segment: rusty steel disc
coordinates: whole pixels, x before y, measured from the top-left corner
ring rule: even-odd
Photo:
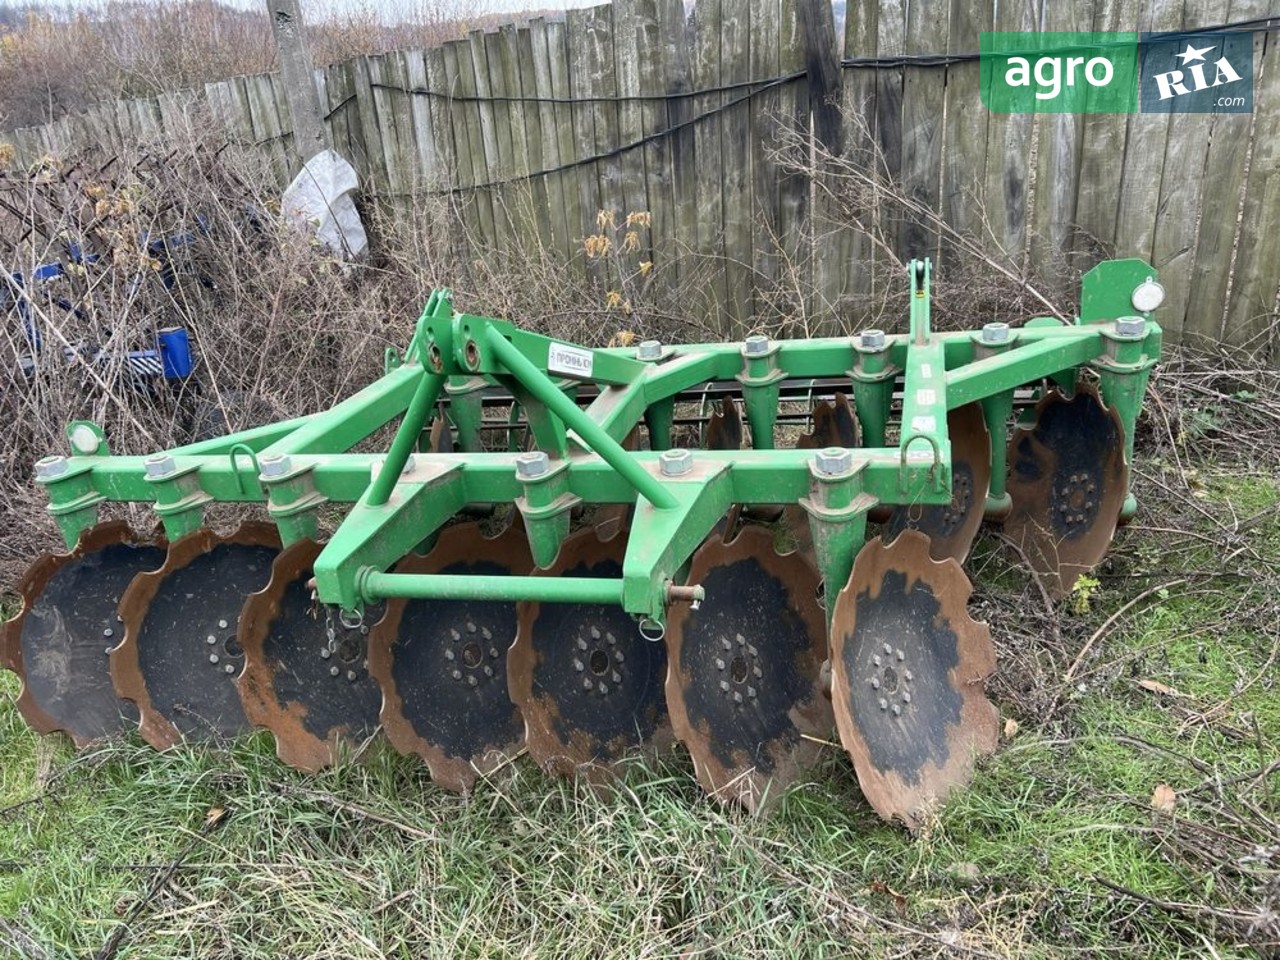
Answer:
[[[832,699],[841,740],[853,762],[862,790],[873,808],[885,819],[898,818],[915,831],[952,789],[971,780],[976,757],[993,753],[998,739],[997,711],[985,697],[984,682],[995,670],[995,653],[987,624],[970,619],[966,606],[971,586],[955,559],[937,561],[931,556],[929,539],[919,532],[907,530],[887,545],[879,538],[869,541],[857,556],[848,584],[837,598],[831,629]]]
[[[434,782],[456,792],[469,792],[478,777],[494,772],[522,749],[524,741],[524,720],[507,692],[507,652],[518,630],[515,603],[468,599],[446,600],[391,599],[385,615],[369,634],[368,668],[382,690],[381,721],[385,736],[397,751],[422,757]],[[477,524],[467,522],[444,529],[430,554],[407,556],[395,569],[396,573],[483,576],[527,575],[534,566],[522,526],[514,525],[494,539],[484,539]]]
[[[797,449],[820,449],[831,447],[853,449],[860,446],[860,427],[853,409],[844,393],[837,392],[831,401],[820,401],[815,405],[812,416],[813,422],[812,432],[801,436],[796,443]]]
[[[991,441],[980,403],[970,403],[948,413],[948,429],[952,453],[952,499],[948,505],[898,506],[889,518],[886,533],[889,539],[906,529],[916,530],[930,537],[930,554],[936,560],[951,558],[963,564],[983,519],[990,478],[990,459]]]
[[[704,447],[710,450],[734,450],[741,449],[744,436],[743,422],[737,401],[731,397],[725,397],[722,401],[720,410],[711,414],[706,425],[704,436]]]
[[[705,587],[706,597],[697,611],[684,604],[671,607],[667,629],[668,657],[666,696],[675,736],[688,747],[700,784],[717,800],[738,802],[752,811],[763,811],[777,800],[803,769],[815,760],[819,745],[808,737],[828,737],[832,726],[830,705],[823,693],[821,671],[825,656],[825,616],[815,599],[819,584],[818,572],[800,556],[775,554],[771,530],[746,526],[729,545],[713,536],[693,556],[688,582]]]
[[[1007,489],[1013,504],[1004,525],[1005,532],[1019,547],[1052,596],[1061,597],[1069,593],[1077,578],[1104,557],[1115,531],[1128,486],[1128,466],[1125,461],[1123,426],[1116,411],[1103,405],[1094,384],[1081,383],[1071,398],[1054,387],[1038,402],[1032,426],[1017,429],[1009,444]]]
[[[138,705],[140,733],[156,749],[165,749],[184,740],[234,736],[250,730],[233,680],[245,662],[238,638],[238,620],[247,596],[263,588],[270,579],[272,563],[280,547],[274,524],[247,523],[226,537],[203,528],[171,544],[162,567],[136,576],[120,600],[119,611],[125,626],[124,640],[110,653],[110,669],[116,692]]]
[[[667,668],[666,647],[642,636],[634,620],[618,605],[538,603],[520,603],[518,634],[507,658],[508,686],[512,698],[525,718],[528,752],[544,770],[563,775],[578,773],[595,782],[606,782],[619,762],[642,751],[657,752],[671,747],[672,736],[663,687]],[[565,540],[553,566],[538,576],[620,578],[627,545],[620,539],[601,541],[591,529],[581,530]]]
[[[123,521],[112,521],[85,531],[71,553],[42,555],[27,571],[16,589],[24,601],[17,617],[0,626],[0,665],[19,675],[23,684],[15,705],[28,724],[39,733],[65,732],[78,747],[121,733],[138,722],[134,704],[117,696],[111,681],[107,653],[125,633],[116,610],[122,594],[137,574],[159,567],[165,560],[165,546],[138,535]]]
[[[345,626],[336,611],[317,602],[309,586],[315,560],[324,546],[311,540],[299,540],[280,553],[273,562],[270,583],[247,599],[241,612],[237,636],[244,655],[244,668],[236,682],[247,721],[272,731],[279,759],[300,770],[315,772],[334,763],[341,748],[361,743],[377,730],[381,696],[376,680],[368,673],[366,649],[370,625]],[[370,610],[365,617],[372,623],[378,615]]]

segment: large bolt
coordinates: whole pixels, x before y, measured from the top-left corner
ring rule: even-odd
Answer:
[[[690,473],[693,467],[693,457],[690,451],[683,449],[674,449],[661,452],[659,459],[661,473],[668,477],[678,477]]]
[[[288,473],[292,466],[290,457],[286,454],[263,456],[259,458],[259,464],[261,476],[268,478],[280,477]]]
[[[852,469],[854,461],[853,451],[843,448],[832,447],[820,450],[815,456],[813,461],[818,474],[822,476],[837,476],[848,472]]]
[[[984,344],[999,344],[1008,342],[1010,338],[1010,328],[1008,324],[1004,322],[992,322],[984,325],[981,339]]]
[[[171,475],[176,469],[176,464],[172,456],[164,453],[159,453],[146,457],[144,462],[147,478],[159,479]]]
[[[549,470],[549,457],[544,451],[530,451],[519,455],[516,459],[516,469],[517,477],[521,479],[534,479],[545,475]]]
[[[758,357],[767,355],[770,348],[770,339],[766,336],[757,334],[746,337],[743,344],[743,352],[746,357]]]
[[[1115,330],[1118,335],[1130,337],[1144,336],[1146,332],[1146,319],[1136,316],[1119,317],[1115,322]]]
[[[875,329],[869,329],[861,332],[859,336],[859,343],[862,348],[868,350],[878,350],[883,349],[886,343],[886,336],[883,330]]]
[[[65,473],[68,468],[67,458],[62,456],[48,456],[38,461],[35,466],[37,479],[47,480]]]
[[[660,359],[662,354],[662,342],[655,340],[644,340],[638,346],[636,352],[637,359],[643,361],[655,361]]]

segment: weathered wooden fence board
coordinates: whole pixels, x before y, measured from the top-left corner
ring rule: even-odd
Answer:
[[[687,15],[682,0],[617,0],[612,4],[477,32],[438,47],[362,57],[315,71],[331,142],[356,165],[373,200],[409,210],[415,195],[447,196],[451,241],[463,262],[537,247],[607,291],[652,260],[652,282],[684,292],[706,327],[730,335],[800,319],[832,329],[902,319],[877,314],[892,263],[911,256],[935,256],[940,277],[976,248],[1069,302],[1079,273],[1104,255],[1151,259],[1169,292],[1162,319],[1172,338],[1254,344],[1276,351],[1280,213],[1280,31],[1254,33],[1255,105],[1252,114],[990,114],[979,95],[979,64],[970,58],[985,31],[1185,31],[1280,15],[1280,0],[957,0],[931,5],[898,0],[854,0],[848,7],[839,65],[828,0],[697,0]],[[231,78],[196,90],[101,104],[46,126],[0,134],[27,167],[86,143],[117,151],[123,144],[189,140],[213,130],[263,153],[283,186],[297,169],[286,97],[274,74]],[[651,215],[635,249],[588,261],[582,249],[602,210]],[[828,143],[837,159],[807,174],[783,162],[776,150],[788,132],[792,143]],[[839,124],[824,114],[825,95],[842,105]],[[853,189],[858,203],[835,202],[830,192]]]

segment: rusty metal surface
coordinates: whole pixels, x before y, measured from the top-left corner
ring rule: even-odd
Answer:
[[[982,522],[990,479],[990,460],[991,442],[981,405],[973,402],[948,413],[948,430],[952,451],[952,501],[943,506],[901,506],[895,509],[888,521],[886,539],[896,536],[904,529],[916,530],[930,537],[930,554],[936,560],[952,558],[962,563],[966,558]]]
[[[663,688],[668,665],[665,645],[642,637],[634,620],[617,605],[520,603],[519,630],[507,659],[508,689],[524,717],[529,754],[544,770],[563,775],[579,773],[594,782],[608,782],[620,762],[639,753],[655,753],[668,749],[673,741]],[[566,539],[552,567],[536,574],[548,576],[620,578],[627,545],[623,537],[602,542],[591,529],[583,529]]]
[[[741,449],[744,437],[744,431],[740,408],[733,397],[725,397],[722,401],[720,410],[712,413],[707,422],[704,437],[704,445],[706,449],[715,450]]]
[[[23,684],[15,705],[28,724],[39,733],[65,732],[78,748],[123,732],[138,721],[133,704],[116,696],[108,665],[108,650],[119,643],[124,631],[116,612],[120,597],[137,574],[161,566],[165,556],[164,545],[135,533],[123,520],[99,524],[83,534],[72,553],[43,555],[32,564],[17,587],[23,606],[17,617],[0,626],[0,665],[18,674]]]
[[[821,449],[829,447],[856,448],[861,445],[860,430],[856,416],[845,394],[837,392],[831,401],[820,401],[813,409],[813,431],[799,438],[795,446],[799,449]]]
[[[170,545],[163,567],[136,576],[120,600],[119,611],[125,630],[124,640],[110,654],[110,671],[117,693],[137,704],[141,735],[156,749],[168,748],[187,738],[231,737],[249,730],[233,679],[244,661],[237,637],[237,622],[247,596],[266,585],[280,543],[274,524],[247,523],[225,537],[203,528]]]
[[[667,630],[668,658],[666,693],[674,733],[689,749],[700,784],[717,800],[738,802],[752,811],[765,811],[815,758],[820,746],[808,737],[827,738],[832,726],[831,707],[823,692],[821,670],[826,654],[824,613],[817,597],[819,578],[814,568],[799,554],[777,555],[771,530],[746,526],[729,545],[714,536],[695,552],[687,582],[704,585],[708,595],[698,611],[682,604],[671,609]]]
[[[1079,576],[1093,567],[1105,554],[1114,535],[1128,486],[1128,466],[1125,461],[1123,427],[1117,412],[1104,406],[1093,383],[1081,383],[1072,397],[1052,388],[1037,405],[1033,425],[1018,429],[1010,440],[1008,457],[1009,469],[1007,488],[1013,504],[1004,525],[1005,532],[1018,546],[1051,595],[1059,598],[1069,593]]]
[[[831,630],[832,700],[841,741],[853,762],[863,792],[874,809],[885,819],[899,819],[914,831],[926,821],[934,805],[972,777],[976,757],[994,752],[998,736],[998,713],[985,697],[984,682],[995,670],[995,653],[987,624],[970,619],[966,606],[971,586],[955,559],[933,560],[928,539],[916,531],[905,531],[887,546],[879,537],[867,543],[858,555],[849,582],[837,598]]]
[[[315,772],[334,763],[340,750],[361,743],[377,730],[381,696],[377,682],[368,674],[366,649],[369,624],[346,628],[336,612],[318,603],[307,585],[323,544],[301,539],[276,556],[268,586],[248,598],[241,612],[237,636],[244,655],[244,669],[235,681],[247,721],[272,731],[279,759],[300,770]],[[378,614],[369,610],[365,617],[371,624]]]
[[[381,722],[387,739],[397,751],[422,757],[435,783],[458,792],[469,792],[478,778],[493,773],[521,751],[524,743],[524,721],[507,692],[507,652],[517,632],[516,604],[473,600],[410,600],[390,599],[385,616],[369,632],[368,669],[382,690]],[[492,575],[528,575],[533,565],[523,528],[515,523],[494,539],[485,539],[474,522],[445,528],[430,554],[408,556],[395,568],[398,573]]]

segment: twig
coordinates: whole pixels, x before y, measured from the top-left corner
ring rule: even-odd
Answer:
[[[13,922],[0,915],[0,946],[7,946],[13,949],[17,956],[28,958],[28,960],[52,960],[52,955],[26,931]]]
[[[1125,604],[1103,623],[1088,639],[1063,677],[1063,684],[1070,683],[1083,660],[1094,645],[1121,616],[1148,597],[1161,591],[1186,583],[1186,578],[1177,578],[1163,584],[1149,588],[1138,595]]]
[[[390,827],[407,836],[437,842],[441,840],[439,836],[394,819],[362,806],[350,803],[326,792],[297,787],[276,781],[268,781],[268,786],[280,793],[323,804],[337,810]]]
[[[212,811],[178,856],[156,875],[146,893],[134,903],[126,917],[114,930],[102,947],[94,956],[94,960],[112,960],[118,952],[126,937],[131,931],[132,925],[150,904],[208,833],[227,819],[223,811]]]

